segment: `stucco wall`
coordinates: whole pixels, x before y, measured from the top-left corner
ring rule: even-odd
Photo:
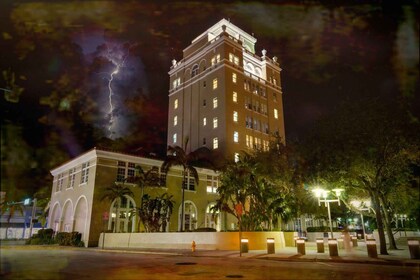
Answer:
[[[183,249],[190,249],[193,240],[196,244],[196,249],[227,250],[239,250],[239,232],[185,232],[183,233],[105,233],[104,248],[160,248]],[[265,250],[267,247],[267,238],[275,238],[275,248],[284,248],[285,244],[283,232],[242,232],[242,238],[248,238],[249,242],[249,250]],[[103,241],[103,234],[101,234],[99,241],[99,247],[102,247]]]

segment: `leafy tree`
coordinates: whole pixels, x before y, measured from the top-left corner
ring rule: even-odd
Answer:
[[[194,165],[201,164],[205,163],[210,164],[210,152],[208,148],[203,147],[196,150],[192,152],[188,153],[186,151],[188,143],[188,138],[185,143],[185,148],[178,146],[170,146],[168,147],[166,159],[164,161],[161,168],[163,172],[168,173],[171,167],[176,166],[180,166],[183,171],[182,189],[181,212],[181,220],[180,231],[184,231],[184,202],[186,183],[186,177],[187,173],[195,179],[195,184],[198,184],[199,178],[197,171]]]
[[[6,234],[5,238],[8,239],[8,230],[10,226],[10,222],[12,218],[15,214],[17,210],[22,216],[24,213],[24,208],[22,204],[18,202],[19,203],[17,203],[13,201],[7,202],[5,201],[1,203],[0,207],[0,211],[1,215],[7,215],[7,221]]]
[[[285,206],[285,202],[275,186],[269,181],[258,173],[260,163],[252,156],[244,152],[237,162],[227,164],[221,174],[221,184],[218,190],[219,198],[213,208],[213,212],[222,211],[226,212],[237,218],[240,231],[246,230],[247,231],[259,230],[263,229],[263,224],[268,224],[270,228],[274,216],[279,215],[284,212]]]
[[[114,229],[114,231],[116,230],[119,224],[119,209],[121,205],[122,200],[128,196],[134,196],[132,191],[127,187],[122,184],[120,184],[114,183],[113,185],[106,187],[105,192],[101,199],[102,200],[107,200],[111,202],[111,203],[116,200],[116,221],[116,225]]]
[[[387,254],[385,239],[385,229],[390,242],[390,249],[395,249],[396,245],[391,228],[391,218],[394,210],[390,206],[390,195],[396,190],[411,183],[412,177],[412,165],[419,164],[419,146],[418,139],[413,132],[418,130],[418,124],[409,122],[405,113],[398,106],[385,104],[377,100],[370,101],[368,100],[363,103],[346,104],[330,117],[323,120],[319,123],[312,133],[308,134],[303,148],[307,162],[309,179],[315,180],[321,178],[332,185],[346,188],[346,190],[365,194],[370,197],[376,217],[380,242],[380,254]]]
[[[160,196],[152,199],[148,194],[144,195],[143,199],[138,212],[144,224],[146,232],[155,232],[164,231],[168,223],[173,210],[174,202],[172,199],[172,194],[171,196],[165,193]]]

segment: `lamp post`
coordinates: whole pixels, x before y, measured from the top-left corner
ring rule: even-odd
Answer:
[[[330,226],[331,238],[333,238],[333,233],[331,216],[330,203],[333,202],[337,202],[339,206],[340,204],[340,198],[341,192],[344,190],[340,189],[333,189],[337,198],[335,199],[327,199],[330,191],[319,188],[317,188],[313,190],[313,191],[318,200],[319,207],[320,205],[321,207],[321,203],[325,203],[325,208],[326,206],[328,210],[329,226]]]
[[[363,215],[362,211],[368,211],[370,212],[372,208],[371,207],[371,201],[363,201],[353,200],[349,203],[358,210],[361,211],[360,215],[361,217],[362,227],[364,239],[366,240],[366,233],[364,221]]]
[[[25,205],[29,205],[32,201],[32,209],[30,221],[30,226],[29,237],[32,237],[33,226],[33,222],[36,212],[37,198],[35,198],[31,201],[30,199],[25,199],[24,204]]]

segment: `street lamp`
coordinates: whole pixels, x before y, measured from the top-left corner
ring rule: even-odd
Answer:
[[[353,200],[349,203],[358,210],[361,211],[360,215],[361,217],[362,227],[364,239],[366,240],[366,235],[365,226],[364,222],[363,215],[362,211],[369,211],[369,213],[371,209],[374,210],[371,207],[371,201],[363,201]]]
[[[37,198],[35,198],[32,200],[28,198],[24,200],[24,205],[30,205],[31,201],[33,203],[32,205],[32,209],[30,221],[30,227],[29,238],[33,237],[32,236],[33,227],[33,223],[36,212]]]
[[[333,238],[333,233],[331,216],[330,205],[331,202],[337,202],[339,206],[340,204],[340,196],[343,189],[333,189],[334,192],[337,198],[335,199],[327,199],[330,191],[319,188],[317,188],[313,190],[313,191],[318,200],[319,207],[320,205],[321,207],[321,202],[324,203],[328,210],[329,226],[330,226],[331,238]]]

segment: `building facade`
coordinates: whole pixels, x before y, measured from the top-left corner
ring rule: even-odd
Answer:
[[[268,150],[270,138],[277,135],[285,139],[280,68],[276,57],[268,58],[266,49],[262,51],[262,56],[255,55],[255,44],[257,39],[223,18],[217,23],[192,41],[191,45],[184,49],[182,59],[178,62],[174,59],[169,72],[170,80],[168,118],[168,135],[167,144],[184,147],[184,143],[188,140],[187,152],[193,151],[204,146],[217,151],[228,160],[236,159],[240,152],[255,149]]]
[[[96,149],[92,149],[52,170],[53,182],[50,206],[48,227],[53,229],[57,232],[69,232],[76,231],[82,233],[82,239],[86,246],[98,246],[99,234],[104,231],[121,232],[138,232],[143,230],[139,225],[139,219],[137,215],[131,215],[140,204],[141,191],[137,185],[124,182],[124,179],[135,174],[135,166],[139,165],[146,171],[153,167],[160,169],[163,161],[148,158]],[[227,228],[228,218],[223,214],[212,215],[211,209],[218,196],[216,192],[218,185],[218,178],[216,173],[211,170],[198,168],[199,182],[195,184],[187,184],[184,203],[185,209],[182,230],[190,231],[200,228],[213,228],[219,231]],[[174,206],[168,226],[162,231],[176,231],[180,230],[182,172],[181,168],[174,167],[166,174],[159,174],[166,177],[163,185],[145,188],[144,193],[149,195],[153,198],[165,193],[173,196]],[[134,196],[125,196],[120,207],[116,207],[116,201],[103,200],[106,188],[114,184],[114,182],[123,184],[131,189]]]

